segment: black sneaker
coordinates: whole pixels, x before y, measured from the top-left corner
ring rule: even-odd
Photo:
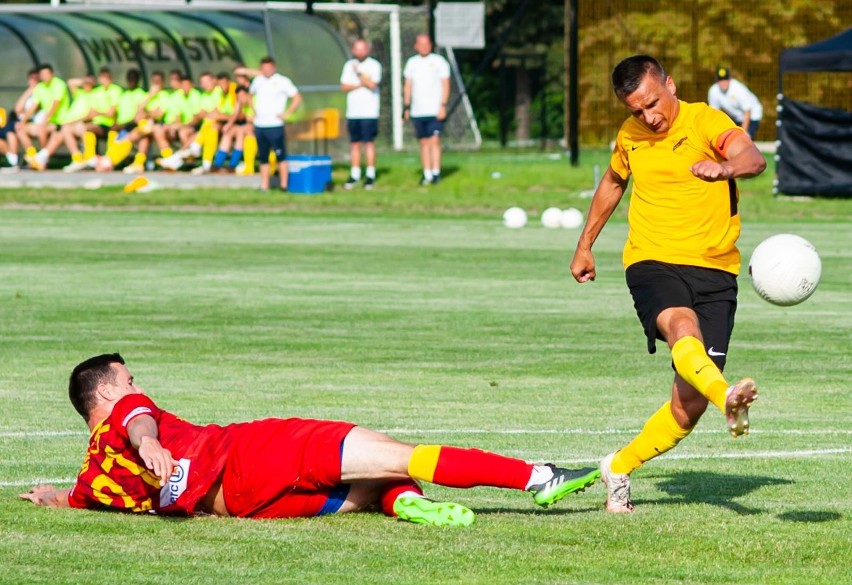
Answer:
[[[350,176],[350,177],[343,185],[344,189],[348,190],[352,190],[357,185],[358,181]]]
[[[434,174],[431,182],[433,183],[431,184],[439,184],[441,180],[441,175],[439,174]]]
[[[366,178],[363,185],[365,190],[372,190],[374,187],[375,183],[375,179],[371,178],[367,177],[369,178]]]

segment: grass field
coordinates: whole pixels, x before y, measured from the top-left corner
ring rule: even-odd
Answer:
[[[202,518],[185,520],[37,508],[15,496],[44,479],[66,484],[79,468],[88,434],[66,398],[67,375],[75,363],[95,353],[121,351],[139,382],[161,406],[196,422],[225,422],[269,416],[344,418],[409,441],[476,446],[523,458],[574,465],[591,464],[625,443],[666,397],[671,375],[667,350],[649,356],[623,280],[619,254],[626,231],[622,209],[595,247],[599,269],[596,283],[576,285],[566,269],[578,231],[505,230],[494,211],[513,201],[537,210],[551,203],[589,205],[577,195],[591,176],[590,166],[563,172],[565,161],[503,159],[502,187],[488,183],[498,155],[477,156],[435,191],[406,188],[407,173],[392,173],[376,193],[259,202],[255,194],[231,193],[242,209],[227,211],[226,195],[214,194],[211,210],[190,209],[199,194],[161,192],[131,202],[112,192],[1,192],[0,234],[0,583],[661,583],[848,584],[852,562],[852,397],[852,201],[772,201],[764,178],[744,185],[744,258],[765,236],[790,230],[812,240],[823,257],[823,281],[814,296],[800,307],[778,308],[760,301],[742,277],[738,319],[728,365],[731,377],[752,375],[762,388],[752,413],[753,435],[734,441],[726,435],[721,415],[710,412],[680,447],[634,474],[635,514],[625,518],[606,515],[601,485],[540,511],[528,494],[486,489],[459,491],[427,485],[428,495],[459,501],[478,511],[477,522],[469,529],[440,529],[403,524],[374,513],[277,522]]]

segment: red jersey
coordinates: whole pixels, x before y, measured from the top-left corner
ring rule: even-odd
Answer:
[[[223,470],[231,441],[231,429],[237,425],[223,427],[216,425],[199,426],[188,422],[157,407],[150,398],[141,394],[131,394],[119,399],[109,416],[96,426],[91,435],[89,447],[75,485],[68,494],[71,507],[84,508],[113,507],[123,511],[186,515],[193,514],[198,502],[209,490]],[[160,442],[179,463],[165,486],[160,486],[158,477],[146,467],[138,452],[130,443],[127,426],[132,419],[143,414],[153,417],[157,423]]]

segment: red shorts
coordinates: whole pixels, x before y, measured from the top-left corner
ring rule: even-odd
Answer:
[[[291,418],[287,419],[267,419],[231,426],[232,442],[225,465],[222,482],[225,504],[229,513],[237,517],[272,518],[313,517],[322,510],[330,491],[340,483],[342,442],[355,425],[344,422]]]

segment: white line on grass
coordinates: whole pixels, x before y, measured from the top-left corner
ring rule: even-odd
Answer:
[[[670,460],[702,460],[725,459],[808,458],[820,458],[827,455],[831,455],[852,453],[852,448],[837,448],[833,449],[799,450],[793,451],[771,451],[713,454],[670,454],[662,456],[661,459]],[[46,483],[67,484],[73,483],[77,478],[34,478],[29,480],[0,481],[0,488],[7,487],[23,487]],[[600,457],[572,459],[559,459],[558,463],[567,464],[598,463]]]
[[[378,431],[391,435],[485,435],[489,434],[498,435],[585,435],[589,436],[602,435],[635,435],[640,429],[448,429],[426,429],[392,428]],[[852,435],[852,429],[789,429],[765,430],[758,429],[750,431],[753,434],[802,436],[819,435]],[[53,431],[20,431],[0,432],[0,439],[30,438],[46,438],[70,436],[87,436],[84,431],[61,430]],[[692,434],[727,434],[721,429],[702,429],[693,431]]]

